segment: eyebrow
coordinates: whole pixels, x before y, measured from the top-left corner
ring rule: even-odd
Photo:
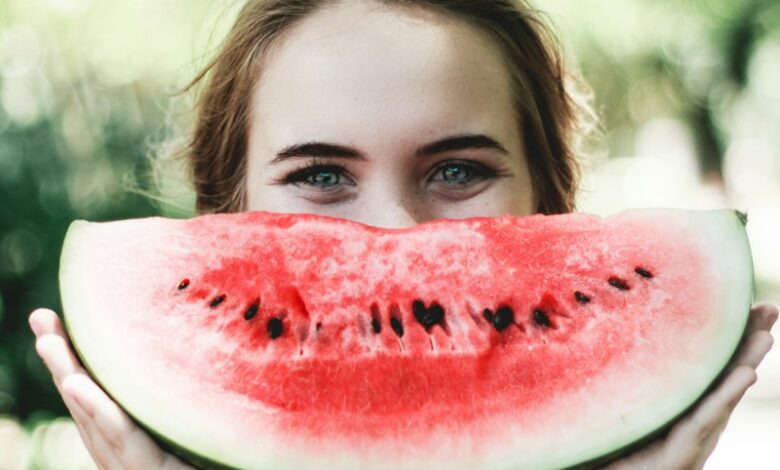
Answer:
[[[311,142],[307,143],[292,145],[281,150],[271,162],[272,165],[288,159],[312,157],[331,157],[358,160],[364,160],[365,158],[361,153],[351,148],[339,145],[319,142]]]
[[[416,153],[417,156],[426,156],[441,153],[469,149],[492,149],[508,155],[508,151],[495,139],[483,134],[465,134],[463,135],[458,135],[445,138],[426,145],[419,149]]]
[[[495,139],[483,134],[464,134],[447,137],[425,145],[418,149],[414,154],[418,157],[422,157],[447,152],[470,149],[492,149],[508,155],[508,151]],[[356,160],[365,160],[365,156],[360,152],[354,149],[340,145],[321,142],[307,142],[309,143],[296,144],[286,147],[278,153],[270,164],[275,164],[285,160],[299,158],[326,157]]]

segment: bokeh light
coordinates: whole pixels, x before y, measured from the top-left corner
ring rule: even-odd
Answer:
[[[18,421],[13,418],[0,414],[0,469],[7,470],[26,470],[29,466],[29,462],[32,455],[30,449],[29,438]]]
[[[65,470],[96,470],[96,466],[92,461],[86,449],[82,443],[76,425],[68,418],[59,418],[46,422],[40,423],[34,427],[29,436],[31,452],[31,466],[35,468]]]

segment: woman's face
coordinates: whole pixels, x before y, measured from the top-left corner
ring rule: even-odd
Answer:
[[[411,8],[391,8],[363,0],[352,0],[318,11],[291,29],[268,56],[253,98],[253,112],[249,135],[247,185],[249,210],[320,214],[352,219],[375,226],[402,227],[437,218],[459,218],[532,213],[534,207],[532,190],[507,72],[498,47],[475,27],[439,14]]]

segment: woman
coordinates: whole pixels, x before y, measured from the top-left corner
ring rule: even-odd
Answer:
[[[200,213],[251,210],[316,213],[353,219],[376,226],[405,227],[434,218],[572,212],[577,178],[574,143],[581,128],[583,112],[569,90],[566,75],[546,31],[529,6],[509,0],[342,0],[249,0],[219,54],[196,82],[206,81],[188,153]],[[159,449],[88,377],[72,353],[57,316],[49,310],[37,310],[29,320],[37,336],[37,350],[47,364],[92,456],[101,468],[181,468],[187,466]],[[665,436],[612,465],[616,467],[674,469],[700,468],[715,444],[734,406],[756,378],[755,369],[773,343],[769,331],[778,314],[775,306],[761,305],[752,308],[748,335],[723,382]]]

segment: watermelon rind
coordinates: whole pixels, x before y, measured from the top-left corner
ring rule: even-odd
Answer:
[[[723,258],[721,274],[726,285],[732,286],[733,290],[719,292],[725,310],[735,312],[729,318],[731,331],[739,334],[723,334],[722,353],[714,361],[717,372],[714,379],[698,392],[694,389],[687,400],[689,404],[685,406],[674,416],[641,438],[625,445],[617,444],[614,449],[604,454],[571,466],[563,467],[567,470],[584,470],[600,468],[643,447],[651,442],[664,436],[671,427],[693,410],[722,381],[729,371],[729,365],[737,354],[739,347],[746,338],[747,324],[755,292],[754,270],[751,249],[744,229],[748,220],[747,213],[735,210],[724,209],[716,211],[690,211],[691,223],[695,226],[715,225],[708,234],[710,238],[707,242],[711,247],[713,253],[721,253]],[[638,214],[656,209],[641,209],[632,211]],[[715,212],[719,217],[711,217]],[[726,332],[730,329],[724,328]]]
[[[72,249],[73,245],[78,246],[80,238],[92,223],[81,220],[75,220],[70,226],[66,234],[60,260],[61,269],[60,274],[61,293],[63,308],[66,313],[79,308],[89,308],[82,303],[86,300],[82,298],[75,298],[72,294],[79,291],[68,286],[78,285],[81,280],[80,271],[67,269],[79,255],[77,250]],[[125,406],[125,410],[131,419],[153,437],[163,449],[202,469],[229,470],[241,470],[236,467],[227,466],[212,458],[206,456],[192,448],[185,447],[171,440],[157,430],[155,426],[148,423],[139,417],[142,413],[137,413]],[[88,355],[83,350],[82,346],[85,342],[71,340],[70,344],[82,365],[89,373],[95,382],[113,399],[117,400],[111,385],[99,378],[105,376],[93,367],[91,361],[87,360]],[[64,328],[70,339],[80,337],[79,325],[73,325],[74,316],[65,314],[63,318]],[[161,410],[153,415],[165,412]]]
[[[753,296],[753,266],[742,214],[732,210],[714,211],[675,211],[678,221],[689,224],[701,232],[699,243],[705,252],[716,253],[721,267],[719,284],[729,288],[711,293],[719,296],[724,322],[713,342],[721,346],[706,364],[702,364],[698,375],[690,377],[688,388],[679,391],[664,409],[647,409],[647,416],[635,417],[644,424],[638,428],[626,427],[612,437],[612,442],[595,452],[586,440],[571,448],[555,448],[554,452],[534,456],[532,461],[508,451],[506,457],[490,463],[489,467],[497,469],[522,469],[595,468],[622,456],[661,436],[688,411],[721,379],[743,336]],[[166,403],[154,401],[154,394],[141,389],[154,384],[140,384],[127,378],[101,355],[100,351],[111,349],[112,343],[110,335],[93,335],[88,315],[74,315],[78,311],[93,311],[98,308],[90,297],[79,294],[89,291],[88,279],[82,261],[98,241],[92,223],[77,220],[70,227],[62,250],[60,280],[66,330],[79,357],[98,384],[111,396],[123,405],[128,414],[166,449],[201,468],[229,469],[246,468],[296,469],[301,468],[324,468],[315,456],[295,455],[284,461],[255,460],[260,451],[252,451],[242,458],[246,443],[214,442],[203,429],[197,418],[198,410],[192,410],[193,417],[166,418]],[[629,211],[612,217],[634,217],[638,220],[652,218],[658,209]],[[415,465],[396,462],[376,462],[372,469],[421,468]],[[326,468],[367,468],[356,461],[346,459]],[[171,429],[183,429],[190,445],[182,445],[180,435],[170,440]],[[448,463],[440,466],[429,465],[422,468],[465,468]],[[224,462],[234,462],[236,466],[229,466]],[[139,239],[134,242],[143,244],[145,240]],[[659,423],[658,416],[667,417]]]

